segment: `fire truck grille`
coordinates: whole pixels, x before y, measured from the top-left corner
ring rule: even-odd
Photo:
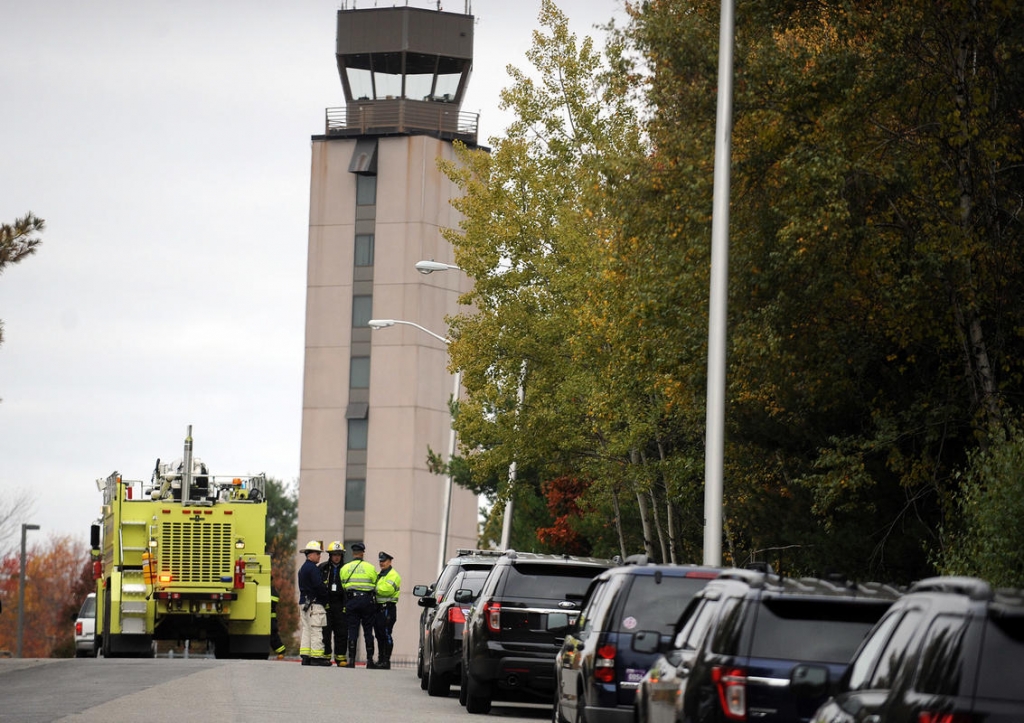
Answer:
[[[170,573],[175,583],[219,583],[223,577],[232,575],[232,545],[231,524],[186,522],[163,522],[162,527],[162,543],[157,555],[160,571]]]

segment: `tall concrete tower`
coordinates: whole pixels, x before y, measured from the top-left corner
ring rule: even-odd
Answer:
[[[397,660],[416,656],[419,608],[410,592],[414,584],[434,581],[441,562],[461,547],[476,547],[477,499],[457,486],[451,495],[450,522],[443,555],[441,551],[447,480],[427,470],[428,448],[446,456],[450,437],[449,401],[455,379],[447,372],[447,344],[408,324],[374,331],[367,324],[372,319],[397,319],[446,335],[445,315],[457,313],[457,295],[470,287],[464,273],[454,270],[427,276],[415,271],[416,262],[427,258],[453,265],[452,247],[439,235],[442,227],[458,227],[459,218],[449,201],[459,192],[437,168],[437,158],[453,159],[453,139],[475,146],[478,116],[460,111],[472,67],[473,15],[406,7],[339,9],[337,17],[337,62],[346,102],[345,108],[327,108],[325,133],[313,136],[308,254],[306,328],[298,530],[300,546],[311,539],[366,543],[366,559],[376,564],[378,550],[388,551],[403,580],[393,658]]]

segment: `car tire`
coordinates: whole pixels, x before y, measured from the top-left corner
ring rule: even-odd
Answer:
[[[468,690],[466,696],[466,709],[468,713],[475,714],[486,714],[490,712],[492,703],[490,696],[481,691],[481,686],[473,682],[472,678],[467,678]]]
[[[437,672],[433,671],[432,666],[428,664],[427,673],[427,691],[429,696],[434,697],[447,697],[450,693],[450,682],[448,676]]]
[[[465,663],[460,674],[460,683],[459,702],[461,706],[465,707],[467,702],[468,686],[467,677],[465,671]]]
[[[427,691],[429,687],[429,671],[425,669],[421,675],[419,681],[421,690]]]

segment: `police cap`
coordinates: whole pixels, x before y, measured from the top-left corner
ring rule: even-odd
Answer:
[[[379,561],[389,560],[393,560],[393,556],[383,551],[380,551],[378,557]]]
[[[365,545],[360,542],[356,542],[351,545],[351,550],[354,552],[365,552]]]

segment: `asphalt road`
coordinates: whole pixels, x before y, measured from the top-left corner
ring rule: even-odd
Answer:
[[[295,661],[225,661],[210,659],[98,659],[0,659],[0,722],[47,723],[54,721],[109,723],[145,721],[149,723],[207,721],[248,723],[261,721],[358,722],[421,723],[456,720],[483,723],[491,719],[503,721],[546,721],[551,719],[550,706],[495,703],[489,716],[470,715],[459,705],[457,686],[448,698],[431,698],[421,687],[413,669],[376,670],[303,667]]]

